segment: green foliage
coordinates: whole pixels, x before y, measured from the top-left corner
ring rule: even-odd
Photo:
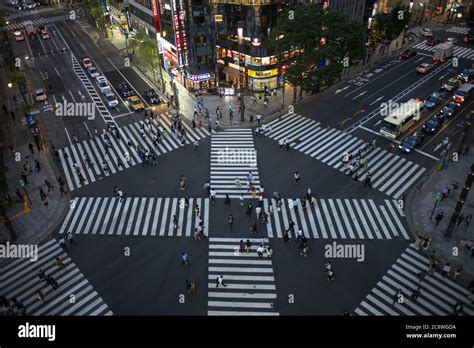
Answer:
[[[403,6],[399,3],[393,8],[391,12],[387,13],[378,13],[373,17],[373,21],[371,37],[375,42],[375,44],[378,44],[385,40],[392,41],[397,38],[398,38],[410,21],[411,15],[407,6]]]
[[[9,80],[21,89],[25,89],[26,85],[26,75],[24,72],[15,70],[9,73]]]
[[[343,63],[345,57],[350,66],[356,63],[365,56],[364,28],[361,24],[353,21],[340,12],[325,12],[317,5],[307,5],[294,8],[294,20],[290,16],[288,11],[280,16],[277,25],[273,30],[271,40],[277,52],[281,52],[278,56],[280,68],[285,65],[285,79],[295,86],[301,86],[304,90],[313,92],[318,91],[321,87],[331,84],[339,79],[344,68]],[[326,67],[320,67],[320,63],[323,59],[326,63]],[[285,53],[290,51],[294,53],[285,57]],[[325,44],[321,44],[321,38],[326,39]]]

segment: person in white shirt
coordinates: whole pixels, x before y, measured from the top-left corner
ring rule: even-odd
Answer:
[[[261,246],[257,248],[257,253],[259,258],[263,258],[263,253],[265,252],[265,248]]]

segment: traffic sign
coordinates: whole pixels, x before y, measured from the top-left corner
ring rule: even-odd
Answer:
[[[24,188],[26,185],[23,179],[20,179],[19,181],[20,185]]]
[[[435,196],[437,201],[439,201],[441,197],[441,193],[440,192],[436,192]]]

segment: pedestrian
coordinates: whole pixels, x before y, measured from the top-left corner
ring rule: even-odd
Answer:
[[[261,216],[261,212],[262,210],[260,206],[258,206],[255,208],[257,220],[260,220]]]
[[[468,227],[472,218],[472,214],[470,214],[466,216],[464,220],[466,227]]]
[[[288,235],[288,231],[285,230],[283,233],[283,240],[284,242],[288,242],[290,240]]]
[[[414,301],[416,301],[420,295],[421,291],[421,288],[419,287],[417,287],[417,289],[413,291],[413,292],[410,297]]]
[[[252,244],[248,238],[245,244],[245,250],[247,253],[248,254],[249,254],[252,246]]]
[[[67,194],[67,190],[66,192],[62,186],[60,186],[59,190],[60,188],[60,195],[62,198],[63,194]]]
[[[457,302],[454,307],[453,314],[454,316],[458,316],[463,310],[463,303],[459,302]]]
[[[29,143],[28,146],[31,153],[34,154],[34,148],[33,144]]]
[[[261,246],[260,245],[257,249],[257,253],[259,258],[261,259],[263,258],[263,254],[265,250],[265,248]]]
[[[442,219],[443,219],[444,215],[443,211],[442,213],[441,211],[440,213],[436,215],[435,220],[436,221],[435,225],[438,226]]]
[[[455,271],[454,276],[453,274],[453,279],[455,279],[460,275],[463,273],[463,268],[462,266],[458,266]]]
[[[39,193],[42,201],[44,201],[46,199],[46,195],[41,187],[39,187]]]
[[[178,221],[176,215],[173,215],[173,226],[174,230],[177,230],[179,226],[178,223]]]
[[[199,228],[199,226],[195,228],[194,233],[194,239],[197,240],[201,240],[201,232]]]
[[[266,249],[267,255],[268,258],[272,258],[273,254],[273,249],[271,247],[267,247]]]
[[[198,215],[199,217],[200,209],[200,208],[198,204],[196,204],[194,210],[194,211],[197,217]]]
[[[195,141],[194,142],[194,147],[195,151],[197,151],[199,143],[197,140]]]
[[[448,261],[444,266],[442,271],[442,275],[445,276],[449,276],[451,268],[451,267]]]
[[[301,177],[300,173],[297,171],[295,171],[294,176],[294,180],[297,185],[299,181],[300,181]]]
[[[63,266],[64,268],[64,263],[60,257],[56,257],[55,262],[56,265],[60,270]]]
[[[28,181],[26,176],[24,172],[22,172],[21,175],[20,175],[25,185],[28,185]]]
[[[221,275],[217,277],[216,282],[216,288],[219,288],[217,287],[221,286],[228,287],[226,286],[228,285],[224,284],[224,280],[222,275]]]
[[[62,237],[58,242],[59,246],[66,252],[68,252],[68,249],[64,239]]]
[[[463,222],[465,218],[463,214],[459,215],[457,222],[457,226],[458,226]]]
[[[249,203],[246,209],[246,213],[248,216],[252,216],[251,215],[253,208],[252,204],[250,203]]]
[[[37,172],[40,172],[41,168],[40,162],[36,159],[35,160],[35,166],[37,170]]]
[[[189,257],[187,253],[185,252],[183,252],[181,258],[182,259],[181,266],[185,265],[183,264],[190,265]]]
[[[241,183],[239,178],[236,178],[235,181],[236,187],[239,188],[241,187]]]
[[[50,192],[55,188],[51,185],[51,184],[46,178],[44,181],[44,182],[47,187],[49,193]]]
[[[119,202],[122,203],[124,198],[123,197],[123,192],[120,188],[117,193],[118,193]]]
[[[307,257],[308,244],[307,242],[303,242],[301,248],[301,250],[300,255],[306,257]]]
[[[258,233],[257,228],[257,223],[255,222],[251,227],[250,229],[252,233]]]
[[[44,271],[41,269],[39,269],[38,274],[38,276],[40,280],[41,281],[45,280],[46,276]]]
[[[395,294],[393,297],[393,303],[394,307],[398,302],[399,304],[401,300],[402,302],[403,296],[402,291],[400,288]]]
[[[231,202],[230,198],[228,194],[226,194],[224,202],[225,205],[230,205],[231,203]]]
[[[37,299],[41,301],[44,301],[45,296],[44,295],[42,291],[41,290],[37,290],[36,295]]]
[[[49,275],[47,276],[46,276],[45,280],[48,284],[52,286],[53,289],[57,289],[59,286],[59,285],[55,279],[55,278]]]
[[[210,195],[211,203],[214,203],[215,201],[216,195],[216,191],[212,189],[210,191]]]
[[[232,230],[233,220],[233,216],[231,213],[228,217],[228,221],[231,232]]]
[[[69,242],[71,246],[73,245],[77,246],[77,244],[74,238],[72,233],[70,232],[68,232],[67,237]]]
[[[284,143],[283,139],[280,139],[279,141],[279,145],[280,151],[283,151]]]

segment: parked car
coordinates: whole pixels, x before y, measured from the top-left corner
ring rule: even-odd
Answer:
[[[428,28],[423,28],[420,30],[420,34],[425,37],[428,37],[433,35],[432,30]]]
[[[471,82],[474,78],[474,69],[465,69],[464,71],[457,75],[457,78],[463,82]]]
[[[441,100],[441,94],[437,92],[431,94],[425,101],[423,105],[425,109],[430,109],[436,106]]]
[[[428,38],[425,42],[426,45],[429,46],[435,46],[441,42],[441,40],[440,39],[431,37],[432,38]]]
[[[442,89],[446,90],[446,91],[450,92],[457,88],[461,85],[461,83],[458,79],[454,78],[450,78],[447,82],[442,85]]]
[[[87,71],[90,77],[91,76],[93,78],[97,78],[99,75],[100,77],[100,75],[96,67],[92,66],[88,68]]]
[[[132,96],[128,98],[127,99],[128,103],[130,107],[133,111],[139,111],[144,109],[144,106],[141,100],[136,96]]]
[[[421,63],[416,69],[416,71],[420,73],[425,74],[432,70],[434,66],[434,64],[432,63]]]
[[[113,91],[106,91],[104,94],[105,99],[108,107],[111,108],[115,108],[119,103],[116,97],[115,96],[112,92]]]
[[[409,153],[415,149],[421,142],[424,138],[424,134],[420,132],[416,132],[415,134],[409,135],[402,140],[399,146],[399,149],[404,152]]]
[[[455,102],[450,102],[450,103],[443,107],[440,112],[446,116],[443,118],[448,118],[454,115],[458,110],[460,106],[460,104]]]
[[[92,67],[92,62],[90,58],[86,57],[82,59],[82,61],[84,68],[88,69],[88,68]]]
[[[403,59],[408,59],[416,55],[417,54],[416,50],[412,49],[407,49],[405,50],[404,50],[400,53],[400,57]]]
[[[135,93],[133,89],[125,82],[122,82],[119,86],[119,91],[121,95],[123,98],[127,98],[131,96],[135,95]]]
[[[422,128],[426,133],[433,134],[437,132],[441,127],[443,122],[443,120],[434,116],[433,116],[424,124],[423,124]]]
[[[159,97],[154,89],[146,89],[143,94],[146,101],[150,104],[158,104],[161,102]]]
[[[99,76],[96,78],[96,82],[102,94],[104,94],[108,91],[111,91],[111,88],[108,82],[104,76]]]

